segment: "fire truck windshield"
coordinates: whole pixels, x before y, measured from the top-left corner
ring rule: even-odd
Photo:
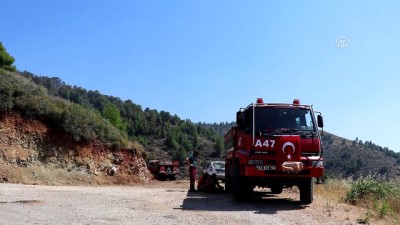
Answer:
[[[255,107],[255,120],[254,122],[256,131],[261,132],[286,131],[290,131],[294,132],[299,131],[316,131],[316,127],[314,121],[314,117],[313,117],[310,109],[304,108],[283,108],[261,107]]]

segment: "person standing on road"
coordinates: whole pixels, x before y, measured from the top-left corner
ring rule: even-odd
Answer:
[[[192,192],[196,191],[195,187],[196,171],[196,166],[197,156],[200,154],[196,151],[195,150],[191,156],[190,154],[188,158],[187,156],[187,161],[189,164],[189,171],[190,183],[190,187],[189,191]]]

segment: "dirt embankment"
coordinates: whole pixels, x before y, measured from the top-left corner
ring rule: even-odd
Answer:
[[[0,115],[0,182],[6,182],[32,184],[68,185],[83,184],[127,184],[147,181],[150,177],[144,159],[133,149],[125,149],[117,148],[103,144],[99,142],[77,142],[69,135],[64,132],[50,128],[38,120],[27,119],[15,113],[8,113]],[[117,176],[109,176],[113,165],[117,168]]]

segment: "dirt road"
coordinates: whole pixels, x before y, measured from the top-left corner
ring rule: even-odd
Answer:
[[[311,206],[300,206],[297,193],[287,192],[277,196],[272,196],[257,194],[250,200],[244,203],[238,203],[228,194],[187,193],[188,181],[177,182],[156,182],[144,185],[130,186],[84,187],[80,186],[38,186],[14,184],[0,184],[0,224],[147,224],[239,224],[275,224],[279,225],[296,224],[356,224],[360,212],[355,209],[345,205],[330,205],[326,202],[317,198]]]

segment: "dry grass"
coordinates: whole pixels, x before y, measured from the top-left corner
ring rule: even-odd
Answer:
[[[68,172],[67,170],[54,168],[49,168],[42,166],[35,165],[24,168],[13,165],[4,165],[0,167],[2,171],[7,174],[8,180],[7,182],[14,183],[32,184],[45,185],[73,185],[90,184],[92,179],[89,175],[81,172],[76,171],[72,171]]]
[[[364,217],[359,219],[359,223],[370,224],[373,219],[382,221],[386,224],[400,224],[400,180],[397,180],[373,182],[366,184],[372,186],[365,189],[360,188],[360,179],[374,179],[373,177],[365,177],[354,181],[350,179],[329,179],[325,184],[316,186],[315,193],[323,198],[327,200],[327,210],[329,210],[332,203],[347,203],[367,209],[367,212]],[[355,201],[349,201],[349,193],[364,193],[366,194],[360,194]],[[383,196],[378,188],[384,186],[388,191]],[[376,194],[377,191],[379,195]]]
[[[121,185],[144,184],[145,182],[136,176],[125,174],[119,174],[115,176],[108,176],[104,173],[94,174],[89,174],[85,171],[70,171],[59,168],[51,168],[43,166],[33,165],[25,168],[12,165],[8,165],[0,164],[0,183],[5,176],[7,180],[3,182],[37,185],[110,185]]]
[[[329,179],[325,184],[316,186],[315,191],[316,194],[322,196],[328,200],[330,200],[336,202],[344,203],[347,192],[351,189],[351,184],[350,180],[344,179]]]
[[[390,195],[387,200],[387,203],[390,207],[392,211],[394,219],[399,222],[400,225],[400,179],[395,180],[397,181],[393,181],[394,185]]]

